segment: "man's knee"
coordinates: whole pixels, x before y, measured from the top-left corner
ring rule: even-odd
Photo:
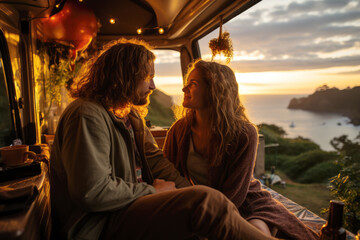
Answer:
[[[203,201],[207,203],[208,204],[213,204],[219,207],[226,205],[232,205],[231,201],[223,194],[219,191],[215,189],[205,186],[201,185],[197,185],[192,187],[183,188],[184,192],[184,194],[190,198],[195,200],[196,201]]]
[[[201,185],[194,185],[196,186],[187,187],[180,189],[184,191],[184,194],[187,194],[195,196],[206,196],[210,195],[213,196],[224,195],[219,191],[217,190],[207,186]]]

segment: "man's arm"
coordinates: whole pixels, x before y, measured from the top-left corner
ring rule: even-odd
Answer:
[[[152,173],[155,178],[164,179],[168,181],[172,181],[176,183],[176,187],[180,188],[182,187],[191,186],[191,184],[183,177],[181,175],[172,163],[168,159],[164,157],[163,153],[157,146],[155,140],[152,135],[149,129],[145,126],[144,135],[145,155]]]
[[[148,194],[155,193],[155,188],[145,183],[133,183],[128,176],[128,181],[114,176],[110,154],[111,145],[110,134],[111,127],[109,127],[103,116],[95,110],[90,113],[75,113],[64,123],[65,129],[63,132],[63,141],[61,152],[61,156],[63,163],[65,169],[69,193],[73,201],[81,207],[91,211],[104,211],[118,209],[128,204],[137,198]],[[127,171],[132,171],[130,163],[125,161],[124,166]],[[123,156],[128,156],[127,149],[123,148],[126,152]],[[133,173],[124,173],[130,175]]]

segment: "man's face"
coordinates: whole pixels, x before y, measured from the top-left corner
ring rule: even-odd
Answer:
[[[139,83],[136,90],[137,94],[137,99],[135,99],[133,104],[136,105],[143,105],[147,103],[148,96],[151,94],[152,90],[153,90],[156,88],[153,80],[155,72],[154,67],[154,62],[151,62],[150,72],[149,72],[148,76],[144,80]]]

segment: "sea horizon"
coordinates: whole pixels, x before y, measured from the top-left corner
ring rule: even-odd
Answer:
[[[270,124],[274,124],[283,128],[287,133],[285,137],[292,138],[301,137],[310,139],[319,145],[323,150],[330,151],[336,150],[331,146],[330,142],[334,137],[338,137],[342,135],[346,135],[353,141],[360,133],[360,126],[355,126],[350,123],[350,119],[339,114],[331,113],[321,113],[302,110],[288,109],[287,106],[292,98],[306,97],[311,94],[243,94],[240,96],[243,104],[246,109],[246,112],[250,120],[257,125],[263,123]],[[169,95],[172,99],[174,104],[181,105],[183,95],[178,94],[176,95]]]

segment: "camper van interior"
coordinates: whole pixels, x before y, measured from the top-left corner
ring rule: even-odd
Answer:
[[[260,0],[95,0],[0,0],[0,112],[1,116],[0,127],[0,147],[15,145],[28,145],[27,151],[35,152],[36,156],[34,162],[20,164],[8,167],[2,163],[0,173],[0,239],[50,239],[52,224],[51,219],[49,173],[48,174],[49,151],[59,117],[71,100],[66,94],[66,87],[84,62],[106,42],[120,38],[135,38],[144,40],[157,50],[170,50],[179,54],[180,72],[184,75],[188,64],[195,59],[200,58],[199,40],[225,23],[258,3]],[[293,202],[288,202],[287,207],[299,216],[307,224],[318,231],[325,221]],[[157,130],[152,132],[161,145],[166,132]],[[273,192],[281,202],[289,201],[284,197]],[[5,155],[2,150],[2,162]]]
[[[81,54],[90,54],[105,42],[123,37],[143,39],[148,42],[156,49],[170,49],[180,53],[181,71],[184,72],[189,62],[200,57],[200,52],[197,40],[219,26],[221,18],[224,23],[254,5],[257,1],[126,1],[97,1],[93,0],[81,1],[35,1],[1,1],[2,25],[1,40],[4,77],[4,86],[2,94],[4,98],[4,114],[7,118],[6,125],[2,129],[1,146],[10,145],[14,139],[20,139],[25,143],[30,145],[41,142],[41,137],[48,133],[54,133],[57,117],[66,104],[66,99],[61,99],[60,95],[65,95],[61,89],[65,78],[70,79],[73,72],[65,68],[70,60],[74,66],[81,65]],[[7,109],[9,104],[11,110]]]

